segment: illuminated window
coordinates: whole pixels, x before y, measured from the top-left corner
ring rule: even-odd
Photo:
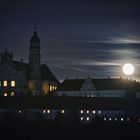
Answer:
[[[53,86],[53,92],[55,90],[55,86]]]
[[[50,91],[53,91],[53,87],[54,86],[50,85]]]
[[[106,121],[106,118],[104,118],[104,121]]]
[[[117,118],[115,118],[115,121],[117,121]]]
[[[46,112],[46,110],[43,110],[44,115]]]
[[[11,81],[11,87],[15,87],[15,81]]]
[[[11,92],[11,96],[15,96],[15,93],[13,92]]]
[[[55,87],[55,90],[57,90],[57,87]]]
[[[50,110],[47,110],[47,113],[50,113]]]
[[[81,117],[80,119],[82,122],[83,118],[83,117]]]
[[[64,110],[60,111],[63,113],[61,114],[64,114]]]
[[[7,95],[7,93],[4,93],[5,98]]]
[[[130,121],[129,117],[128,119],[127,117],[127,121]]]
[[[83,110],[81,110],[81,114],[83,114]]]
[[[97,113],[95,112],[97,111],[93,110],[93,114]]]
[[[87,110],[87,114],[89,114],[89,110]]]
[[[17,112],[20,114],[23,112],[20,110]]]
[[[101,114],[101,111],[99,109],[98,113]]]
[[[89,121],[89,117],[87,117],[86,120]]]
[[[4,81],[3,84],[4,87],[8,86],[7,85],[7,81]]]
[[[49,88],[48,82],[43,82],[42,87],[42,89],[45,95],[46,94],[48,93],[50,89]]]
[[[122,119],[121,117],[121,121],[124,121],[123,117]]]
[[[113,120],[111,119],[113,118],[109,118],[109,121]]]

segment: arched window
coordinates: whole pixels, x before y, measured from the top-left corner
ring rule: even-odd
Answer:
[[[50,85],[50,91],[53,91],[53,87],[54,86]]]
[[[55,90],[57,90],[57,86],[55,86]]]
[[[7,87],[7,81],[4,81],[3,84],[4,87]]]
[[[53,90],[54,92],[55,88],[53,85]]]
[[[7,95],[7,93],[4,93],[5,98]]]
[[[15,93],[13,92],[11,92],[11,96],[15,96]]]
[[[11,81],[11,87],[15,87],[15,81]]]

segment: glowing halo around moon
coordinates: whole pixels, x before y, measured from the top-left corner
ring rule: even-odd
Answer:
[[[133,74],[135,70],[135,69],[134,65],[130,63],[127,63],[123,65],[122,70],[125,75],[129,75],[128,76]]]

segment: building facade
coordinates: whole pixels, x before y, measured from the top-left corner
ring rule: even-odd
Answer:
[[[79,86],[79,82],[81,82],[77,80],[79,79],[73,80],[65,80],[63,84],[62,82],[62,88],[60,85],[60,90],[59,88],[56,92],[55,90],[55,95],[60,96],[77,96],[82,97],[80,96],[85,97],[119,97],[121,98],[126,96],[126,94],[127,90],[125,89],[117,88],[119,89],[112,89],[111,87],[107,89],[99,88],[101,89],[96,90],[96,88],[94,84],[94,80],[92,81],[93,80],[89,77],[88,77],[84,80],[82,80],[82,82]],[[74,86],[73,82],[71,81],[75,81],[76,82]],[[73,85],[70,89],[69,86],[69,85]],[[74,87],[77,85],[77,86],[75,89]],[[67,82],[70,81],[69,83]],[[101,84],[100,87],[102,86]]]
[[[2,53],[1,52],[0,71],[0,90],[1,96],[13,96],[18,95],[16,96],[27,95],[43,95],[47,94],[52,91],[56,90],[59,83],[59,82],[57,79],[50,70],[46,64],[41,64],[41,56],[40,51],[41,49],[40,44],[40,40],[37,34],[36,28],[35,31],[34,30],[33,35],[30,40],[29,55],[29,63],[24,63],[23,60],[19,61],[15,61],[13,57],[14,57],[13,52],[9,53],[7,49]]]

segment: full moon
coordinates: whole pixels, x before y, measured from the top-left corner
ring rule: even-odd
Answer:
[[[128,75],[132,75],[134,73],[135,69],[134,65],[130,63],[127,63],[123,65],[122,69],[124,74]]]

